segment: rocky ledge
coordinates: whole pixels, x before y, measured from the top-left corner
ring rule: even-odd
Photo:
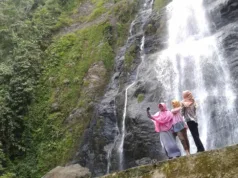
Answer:
[[[175,159],[159,162],[152,164],[137,167],[129,169],[124,171],[111,174],[101,177],[102,178],[238,178],[238,145],[236,145],[220,149],[204,152],[189,156],[185,156]],[[83,168],[78,165],[73,165],[66,168],[58,167],[56,168],[46,175],[44,178],[55,178],[53,177],[62,178],[87,178],[91,177],[91,176],[87,169]]]
[[[235,145],[221,149],[204,152],[189,156],[186,156],[171,160],[167,161],[159,162],[155,164],[147,165],[142,166],[129,169],[125,171],[116,173],[102,177],[105,178],[238,178],[238,145]]]
[[[159,162],[155,164],[148,165],[137,167],[120,172],[105,176],[102,178],[163,178],[221,178],[238,178],[238,145],[234,145],[223,149],[209,151],[189,156],[186,156],[171,160],[167,161]]]

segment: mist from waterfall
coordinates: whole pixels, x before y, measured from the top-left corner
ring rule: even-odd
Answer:
[[[157,57],[155,70],[157,73],[157,80],[163,84],[166,103],[171,107],[171,100],[175,99],[182,100],[182,91],[187,90],[191,90],[198,105],[198,121],[201,140],[204,144],[206,150],[208,150],[238,143],[238,128],[237,115],[234,104],[236,97],[232,88],[232,83],[226,61],[223,57],[221,47],[218,42],[215,35],[211,35],[209,28],[209,23],[206,17],[206,12],[203,6],[203,0],[174,0],[167,6],[168,26],[168,47],[159,53]],[[197,152],[190,134],[190,145],[193,145],[192,149],[192,153]]]

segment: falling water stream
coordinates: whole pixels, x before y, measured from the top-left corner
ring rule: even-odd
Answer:
[[[136,39],[140,38],[141,42],[140,50],[141,64],[137,67],[136,77],[130,85],[126,87],[125,94],[125,98],[124,109],[121,126],[120,132],[121,133],[114,138],[114,142],[106,147],[107,153],[107,167],[106,174],[110,173],[111,165],[111,158],[113,150],[116,148],[119,159],[118,168],[119,170],[123,170],[123,160],[124,156],[123,155],[124,153],[123,148],[126,129],[125,131],[125,120],[126,116],[127,100],[127,95],[128,91],[135,83],[138,77],[138,73],[140,69],[140,67],[143,63],[144,59],[144,42],[145,40],[143,28],[150,15],[152,11],[153,0],[144,0],[144,3],[139,11],[138,15],[135,18],[132,22],[130,26],[129,35],[128,39],[124,47],[122,47],[120,52],[116,59],[116,67],[116,72],[120,71],[120,66],[121,61],[124,61],[126,50],[133,44]],[[119,88],[118,84],[116,85],[112,85],[112,88],[117,92],[113,92],[115,96],[118,92],[118,88]],[[114,106],[114,114],[116,117],[116,109]],[[117,123],[116,130],[119,130],[118,125]],[[118,83],[113,81],[110,83]]]
[[[207,150],[227,146],[238,142],[238,129],[237,114],[235,110],[234,102],[236,98],[232,88],[227,64],[221,52],[219,44],[217,41],[216,36],[211,34],[209,28],[209,23],[206,17],[203,5],[203,0],[173,0],[167,7],[168,23],[168,48],[159,53],[157,57],[155,70],[157,73],[157,78],[164,86],[167,100],[165,102],[170,105],[170,100],[175,99],[181,100],[183,90],[191,90],[194,96],[198,106],[198,120],[201,139]],[[196,152],[196,148],[192,147],[192,153]],[[192,140],[190,135],[190,141],[191,145],[194,145]]]
[[[137,20],[133,21],[133,23],[134,25],[136,21],[139,21],[141,23],[140,27],[138,31],[138,34],[142,34],[141,40],[140,51],[141,62],[137,69],[136,76],[135,80],[128,86],[126,87],[125,92],[125,98],[123,114],[122,122],[121,135],[121,136],[118,149],[119,157],[119,169],[122,170],[123,170],[124,150],[123,150],[125,135],[126,132],[125,123],[127,111],[127,103],[128,91],[136,82],[138,78],[139,71],[141,67],[143,64],[145,55],[144,52],[144,46],[145,38],[143,28],[146,22],[150,16],[152,12],[153,0],[145,0],[144,4],[141,11],[138,14],[135,19]],[[131,34],[131,29],[130,32]]]
[[[237,115],[234,103],[236,99],[226,61],[223,57],[221,47],[215,35],[211,33],[208,19],[206,17],[206,12],[203,6],[203,0],[174,0],[167,5],[166,13],[168,21],[167,22],[168,31],[167,48],[157,54],[154,67],[156,73],[158,82],[161,86],[166,103],[170,106],[173,99],[182,100],[182,91],[187,90],[192,91],[198,107],[197,111],[200,136],[206,150],[227,146],[238,142],[238,129]],[[125,99],[120,133],[115,139],[108,152],[107,158],[108,162],[107,169],[108,174],[110,171],[112,150],[116,148],[119,159],[119,170],[124,170],[124,141],[126,134],[126,122],[128,102],[128,92],[136,83],[139,77],[139,73],[143,67],[145,58],[144,47],[145,40],[144,27],[152,12],[153,0],[145,0],[143,6],[134,20],[131,25],[130,34],[125,49],[130,46],[133,38],[140,38],[140,53],[141,63],[137,68],[135,77],[129,81],[132,82],[125,88]],[[191,151],[193,154],[197,151],[190,133],[189,135]]]

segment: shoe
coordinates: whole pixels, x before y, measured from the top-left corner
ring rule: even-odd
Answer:
[[[204,150],[198,150],[197,153],[206,151]]]

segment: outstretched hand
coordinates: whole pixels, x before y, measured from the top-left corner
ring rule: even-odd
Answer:
[[[153,119],[149,111],[150,111],[150,107],[147,107],[147,114],[148,118]]]

